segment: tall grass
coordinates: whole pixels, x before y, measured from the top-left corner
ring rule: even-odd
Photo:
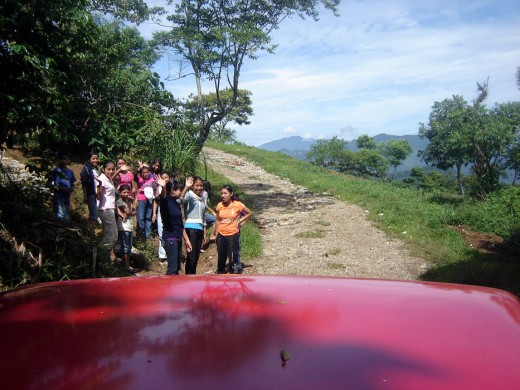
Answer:
[[[460,235],[447,225],[455,223],[462,223],[466,220],[464,199],[454,195],[442,195],[438,193],[426,193],[390,182],[381,182],[356,178],[324,170],[309,163],[294,159],[282,153],[274,153],[243,145],[227,145],[212,143],[207,146],[241,156],[257,164],[269,172],[303,186],[314,192],[327,192],[346,201],[360,206],[368,211],[368,217],[391,236],[401,238],[413,255],[429,260],[433,267],[421,277],[426,280],[430,280],[484,285],[502,288],[520,295],[520,264],[509,264],[503,267],[495,258],[483,256],[467,246]],[[516,196],[511,195],[511,204],[517,207]],[[490,219],[496,214],[491,207],[489,211]],[[508,231],[519,231],[510,226]],[[513,278],[502,274],[513,275]],[[466,214],[472,214],[466,209]],[[500,206],[494,205],[495,210]],[[474,222],[471,226],[477,226]]]

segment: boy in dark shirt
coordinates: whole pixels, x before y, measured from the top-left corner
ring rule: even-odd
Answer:
[[[50,172],[48,177],[47,186],[54,190],[53,197],[53,206],[55,215],[57,219],[62,220],[66,222],[70,222],[70,194],[74,191],[73,187],[76,181],[73,171],[67,167],[70,162],[68,153],[60,152],[58,155],[59,162],[57,167]]]

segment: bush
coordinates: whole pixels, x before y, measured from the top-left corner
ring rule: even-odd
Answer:
[[[469,225],[474,231],[497,234],[507,240],[513,239],[518,240],[518,232],[520,228],[518,217],[520,210],[520,187],[510,187],[489,195],[485,201],[479,201],[473,200],[456,209],[450,223],[455,225],[462,224]]]

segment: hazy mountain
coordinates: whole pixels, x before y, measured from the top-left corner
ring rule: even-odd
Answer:
[[[259,146],[259,148],[270,151],[276,151],[284,153],[292,157],[302,160],[306,160],[306,154],[317,140],[315,139],[305,139],[299,136],[292,136],[269,142]],[[397,168],[397,172],[408,171],[414,167],[426,167],[425,163],[421,161],[417,154],[419,150],[423,150],[429,141],[421,139],[418,135],[409,135],[397,136],[385,134],[380,134],[373,137],[377,143],[386,142],[390,140],[397,140],[404,139],[408,141],[413,150],[412,154]],[[358,151],[355,140],[348,142],[347,149],[353,151]]]
[[[288,137],[262,144],[259,148],[270,151],[278,151],[283,152],[287,154],[293,155],[287,152],[302,151],[307,152],[316,141],[315,139],[305,139],[299,136],[292,136]]]

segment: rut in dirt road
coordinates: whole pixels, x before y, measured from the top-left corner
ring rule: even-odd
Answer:
[[[203,148],[208,163],[211,168],[227,177],[248,195],[249,204],[253,209],[261,230],[264,251],[263,256],[245,261],[245,274],[285,274],[322,275],[365,278],[404,279],[410,280],[417,279],[429,266],[425,260],[411,256],[400,240],[391,239],[368,220],[365,211],[357,205],[347,204],[325,193],[315,195],[304,188],[269,173],[242,158],[213,149]]]

